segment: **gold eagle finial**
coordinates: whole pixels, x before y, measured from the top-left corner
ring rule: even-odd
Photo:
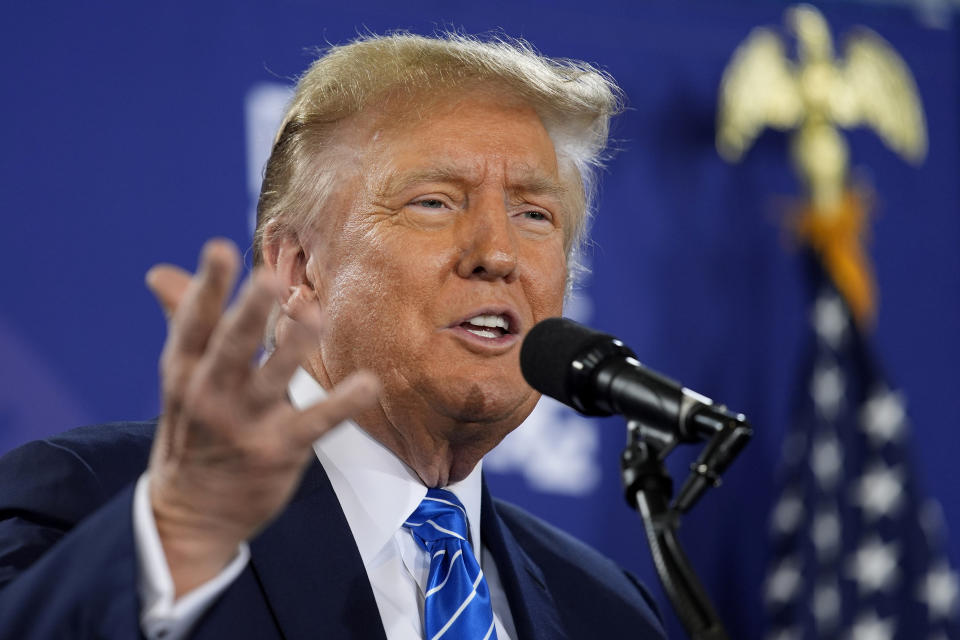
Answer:
[[[790,157],[808,192],[810,203],[797,229],[822,255],[829,271],[860,320],[869,319],[873,311],[872,277],[859,238],[865,214],[863,204],[848,186],[849,156],[848,145],[838,129],[865,126],[871,127],[888,147],[913,164],[921,163],[927,152],[926,122],[914,80],[904,61],[884,39],[869,29],[857,28],[847,36],[843,60],[835,57],[830,30],[822,14],[809,4],[788,8],[785,23],[797,38],[797,61],[788,58],[783,38],[770,28],[756,27],[734,53],[724,73],[719,93],[716,144],[721,157],[736,163],[765,128],[792,130]]]

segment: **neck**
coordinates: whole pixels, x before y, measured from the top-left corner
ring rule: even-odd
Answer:
[[[418,475],[421,481],[428,487],[442,487],[462,480],[470,474],[485,454],[497,444],[502,437],[497,437],[491,442],[491,438],[483,435],[498,432],[492,425],[458,422],[433,415],[426,419],[423,414],[411,415],[400,415],[382,405],[355,416],[354,422],[389,449]]]
[[[402,399],[383,397],[378,405],[352,416],[353,422],[390,450],[418,476],[426,487],[442,487],[461,481],[469,475],[480,461],[518,422],[512,415],[497,419],[486,420],[460,419],[439,413],[431,403],[412,391],[400,395]],[[335,386],[324,368],[311,366],[306,369],[328,392]]]

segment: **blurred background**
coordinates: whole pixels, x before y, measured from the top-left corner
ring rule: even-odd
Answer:
[[[718,93],[724,68],[754,27],[766,25],[783,36],[788,56],[796,48],[783,20],[786,2],[662,2],[578,1],[453,3],[423,0],[332,3],[304,0],[136,3],[37,2],[6,6],[0,30],[0,164],[3,249],[0,253],[0,452],[81,424],[153,417],[158,413],[157,359],[166,332],[162,315],[142,282],[147,268],[161,260],[192,268],[204,239],[225,235],[246,249],[261,171],[292,81],[313,59],[315,48],[393,29],[427,33],[446,27],[476,34],[496,30],[527,39],[546,55],[584,59],[613,74],[625,91],[629,108],[613,125],[615,153],[603,177],[588,259],[593,270],[567,308],[570,315],[622,338],[646,364],[748,415],[757,434],[724,479],[683,521],[681,538],[732,637],[923,638],[921,618],[952,638],[942,623],[957,610],[957,580],[946,560],[960,561],[960,489],[956,480],[960,418],[960,234],[958,56],[957,3],[932,1],[820,2],[842,60],[844,35],[859,24],[877,32],[900,54],[915,78],[929,133],[929,151],[919,167],[903,161],[869,127],[846,131],[853,180],[871,193],[865,246],[877,283],[877,314],[865,337],[868,375],[885,377],[909,423],[882,456],[898,470],[877,515],[856,500],[867,460],[857,419],[835,424],[835,527],[824,529],[809,495],[790,513],[791,476],[823,468],[823,451],[789,433],[803,433],[811,405],[811,364],[818,352],[811,311],[816,292],[807,254],[786,227],[805,190],[789,163],[789,135],[766,129],[737,165],[722,160],[715,147]],[[683,635],[653,570],[640,522],[623,501],[618,462],[625,431],[622,419],[588,420],[545,401],[529,421],[489,457],[485,473],[495,495],[518,503],[607,553],[647,582],[658,600],[672,638]],[[782,532],[838,548],[818,568],[797,563],[810,553],[783,549]],[[831,388],[853,416],[865,400],[853,393],[857,367],[844,367]],[[862,553],[867,529],[877,524],[887,555]],[[668,465],[679,483],[696,451],[676,451]],[[907,565],[907,546],[927,557]],[[922,523],[923,542],[903,532]]]

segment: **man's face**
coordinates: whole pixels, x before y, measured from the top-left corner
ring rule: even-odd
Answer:
[[[315,281],[319,303],[329,317],[331,328],[311,366],[333,385],[357,368],[377,373],[384,387],[379,415],[397,429],[423,429],[433,438],[497,441],[529,415],[538,397],[523,380],[518,363],[521,338],[538,320],[561,314],[566,274],[564,227],[569,224],[568,196],[561,182],[554,147],[534,109],[497,94],[474,92],[455,100],[420,106],[415,117],[408,109],[359,117],[347,130],[344,143],[355,152],[355,171],[343,171],[328,218],[319,225],[310,250],[307,275]]]

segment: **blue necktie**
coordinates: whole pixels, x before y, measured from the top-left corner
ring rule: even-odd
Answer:
[[[468,538],[465,509],[454,494],[442,489],[429,489],[425,498],[404,524],[410,530],[420,547],[427,551],[431,558],[427,589],[425,594],[424,623],[426,640],[445,638],[452,640],[494,640],[498,637],[495,630],[489,590]]]

